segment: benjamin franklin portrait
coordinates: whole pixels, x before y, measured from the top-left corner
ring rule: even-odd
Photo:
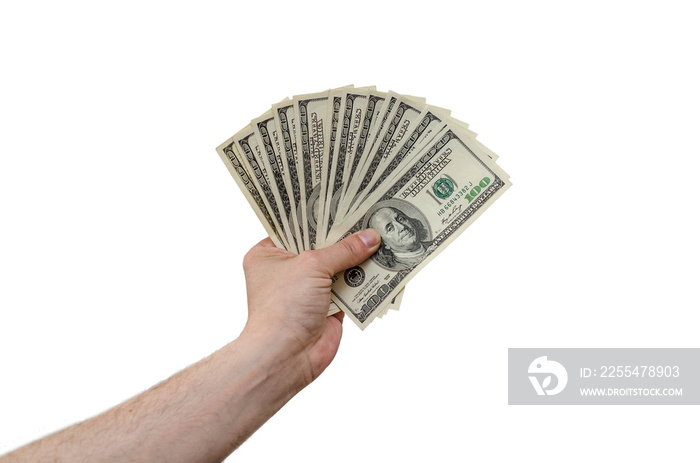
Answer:
[[[372,256],[372,260],[381,266],[396,271],[412,268],[424,259],[428,250],[432,243],[432,238],[427,220],[420,211],[409,203],[395,199],[379,202],[367,212],[363,221],[365,226],[373,228],[378,231],[382,238],[379,250]]]

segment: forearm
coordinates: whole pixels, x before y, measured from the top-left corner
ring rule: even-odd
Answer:
[[[95,462],[134,461],[201,462],[221,461],[310,381],[299,353],[289,353],[279,346],[265,341],[270,337],[245,335],[203,360],[143,393],[98,416],[22,448],[0,460],[4,463],[15,461]]]
[[[292,397],[324,371],[336,354],[342,335],[342,313],[327,317],[333,275],[366,260],[377,250],[381,239],[374,230],[365,230],[324,249],[303,252],[298,255],[276,248],[269,238],[252,248],[244,259],[249,317],[243,332],[238,339],[210,356],[151,389],[96,417],[47,437],[0,458],[0,463],[20,462],[119,462],[212,462],[221,461],[285,404]]]

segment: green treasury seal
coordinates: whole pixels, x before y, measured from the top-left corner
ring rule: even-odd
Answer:
[[[433,191],[439,198],[445,199],[449,197],[454,191],[454,183],[450,179],[446,178],[439,178],[433,185]]]

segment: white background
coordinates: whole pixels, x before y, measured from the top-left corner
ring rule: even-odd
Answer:
[[[288,404],[237,451],[231,461],[456,461],[617,461],[697,461],[697,406],[521,407],[507,405],[507,347],[698,347],[698,193],[700,105],[698,58],[699,28],[693,2],[433,2],[386,3],[377,1],[329,2],[113,2],[2,2],[0,22],[0,453],[101,411],[145,389],[237,338],[246,318],[242,257],[265,233],[214,148],[283,97],[352,84],[426,97],[429,103],[449,108],[500,156],[499,164],[510,174],[514,186],[409,284],[402,307],[362,332],[347,320],[340,352],[325,374]]]

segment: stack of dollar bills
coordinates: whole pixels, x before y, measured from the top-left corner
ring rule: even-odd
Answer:
[[[382,237],[380,249],[367,261],[334,276],[331,295],[333,301],[329,313],[341,310],[362,329],[392,308],[397,309],[406,283],[465,229],[510,186],[508,175],[495,164],[497,156],[477,140],[466,124],[449,116],[451,111],[426,104],[424,98],[377,91],[374,87],[355,88],[351,86],[286,99],[276,104],[216,149],[275,244],[293,253],[326,247],[351,234],[369,227],[376,229]]]

